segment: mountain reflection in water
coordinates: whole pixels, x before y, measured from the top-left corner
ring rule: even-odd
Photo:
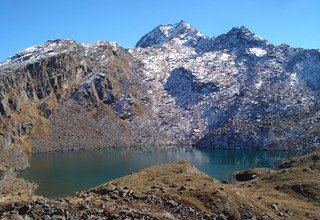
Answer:
[[[90,188],[139,170],[155,165],[172,161],[181,160],[187,160],[196,165],[198,169],[206,173],[210,176],[220,181],[224,180],[233,181],[231,174],[235,171],[256,167],[260,167],[277,168],[276,162],[298,154],[297,152],[273,151],[245,150],[215,149],[199,149],[184,147],[173,148],[169,147],[159,149],[141,148],[109,148],[97,150],[68,151],[60,152],[34,153],[30,159],[31,168],[21,171],[20,174],[25,178],[35,182],[40,186],[36,193],[43,196],[51,198],[63,197],[78,191]]]

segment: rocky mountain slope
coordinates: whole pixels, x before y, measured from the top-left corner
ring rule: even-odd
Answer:
[[[315,148],[319,146],[320,116],[319,107],[320,51],[292,48],[287,45],[276,46],[252,33],[247,27],[234,28],[227,33],[214,38],[207,37],[184,21],[177,24],[159,26],[141,38],[135,48],[125,49],[115,43],[103,42],[92,44],[81,44],[71,40],[51,40],[42,45],[29,48],[9,58],[0,64],[0,152],[1,162],[12,167],[21,168],[27,166],[26,153],[33,151],[41,151],[113,146],[191,145],[230,148],[299,149]]]
[[[199,146],[234,148],[267,148],[282,149],[295,148],[302,149],[315,147],[319,146],[319,105],[320,51],[290,48],[286,45],[275,46],[251,32],[246,27],[234,28],[227,33],[215,38],[208,38],[182,20],[179,24],[158,27],[143,37],[134,48],[129,50],[134,56],[143,62],[142,70],[145,76],[146,83],[149,87],[148,93],[153,94],[154,106],[153,122],[157,121],[158,131],[162,141],[167,139],[167,144],[195,144]]]
[[[100,42],[90,45],[80,44],[70,40],[55,40],[46,42],[45,44],[27,49],[8,59],[0,65],[0,82],[1,86],[0,109],[0,153],[3,161],[13,167],[21,168],[27,165],[23,155],[31,150],[35,151],[106,146],[132,145],[135,143],[130,126],[124,121],[143,113],[144,109],[145,90],[133,59],[123,48],[114,43]]]

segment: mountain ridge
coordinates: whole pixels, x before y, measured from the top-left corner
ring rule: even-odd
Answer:
[[[272,45],[277,47],[281,47],[295,49],[301,49],[314,51],[319,52],[320,50],[315,48],[309,49],[305,49],[301,47],[292,47],[285,43],[279,44],[281,45],[276,45],[262,38],[251,31],[248,27],[243,25],[239,27],[236,26],[231,28],[230,30],[226,32],[211,38],[199,31],[186,21],[182,19],[179,23],[163,25],[158,26],[140,38],[140,40],[136,43],[135,47],[143,47],[152,46],[152,43],[147,43],[142,39],[149,36],[148,35],[153,33],[154,31],[159,29],[164,28],[163,32],[167,32],[165,36],[167,41],[163,42],[158,42],[162,44],[155,43],[153,46],[161,46],[165,43],[171,40],[175,37],[171,32],[176,30],[180,26],[184,27],[188,30],[193,30],[195,36],[202,37],[207,39],[214,40],[218,38],[224,38],[224,36],[236,34],[240,33],[243,35],[247,34],[259,40],[266,42],[266,45]],[[0,62],[0,64],[4,65],[7,62],[16,57],[20,54],[25,52],[29,52],[37,48],[41,49],[42,46],[49,43],[53,43],[61,41],[67,41],[77,43],[75,40],[67,38],[58,38],[56,39],[51,39],[44,43],[39,45],[35,45],[20,51],[6,59]],[[98,41],[95,43],[82,43],[82,45],[93,45],[100,42],[108,42],[112,44],[115,44],[122,47],[121,45],[116,42],[106,41]],[[131,46],[126,49],[134,49]],[[159,39],[162,40],[164,39]]]

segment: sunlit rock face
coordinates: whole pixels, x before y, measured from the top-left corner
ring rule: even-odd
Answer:
[[[157,122],[159,140],[167,140],[166,144],[194,144],[198,146],[233,148],[298,149],[316,148],[319,144],[319,104],[320,54],[319,50],[309,50],[292,48],[287,45],[276,46],[258,36],[245,27],[234,28],[227,33],[214,38],[207,37],[185,22],[184,20],[174,25],[160,25],[142,38],[134,49],[130,49],[130,53],[142,62],[141,71],[145,76],[145,81],[149,88],[148,93],[152,94],[153,122]]]
[[[140,83],[142,78],[136,70],[137,61],[120,46],[114,43],[100,42],[93,44],[80,44],[71,40],[51,40],[42,45],[29,48],[4,61],[0,66],[0,144],[0,152],[1,162],[17,168],[28,166],[21,164],[13,165],[13,160],[26,162],[26,153],[33,151],[43,151],[112,146],[130,146],[135,144],[128,121],[140,114],[144,111],[143,99],[146,95],[144,86]]]
[[[160,25],[140,39],[135,48],[125,49],[115,43],[103,42],[92,44],[81,44],[71,40],[51,40],[41,45],[32,47],[18,53],[0,64],[0,154],[3,162],[10,155],[24,155],[31,151],[42,151],[62,149],[114,146],[190,145],[231,148],[300,149],[314,148],[319,145],[319,109],[320,51],[292,48],[287,45],[276,46],[254,34],[246,27],[234,28],[227,33],[214,38],[206,36],[184,21],[171,25]],[[26,161],[24,156],[20,161]]]

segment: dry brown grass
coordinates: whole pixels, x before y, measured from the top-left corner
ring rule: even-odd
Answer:
[[[284,170],[266,172],[260,177],[251,181],[233,184],[222,184],[216,181],[205,174],[198,171],[189,163],[185,161],[170,163],[152,167],[129,175],[111,182],[115,186],[147,194],[152,194],[164,198],[172,198],[197,209],[210,213],[225,213],[238,219],[240,219],[248,213],[254,213],[257,217],[266,214],[273,219],[319,219],[320,215],[320,191],[314,190],[320,187],[320,160],[314,160],[320,156],[320,150],[302,159],[303,162],[295,167]],[[300,185],[304,187],[305,192],[313,193],[314,197],[308,197],[308,193],[297,193],[291,189],[291,185]],[[111,183],[97,187],[97,188],[104,187]],[[281,189],[284,184],[287,188]],[[90,200],[98,198],[95,197]]]

